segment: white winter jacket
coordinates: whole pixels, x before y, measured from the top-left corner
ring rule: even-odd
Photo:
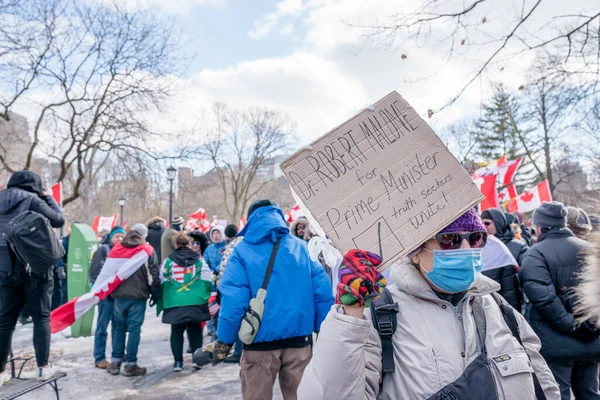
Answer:
[[[363,320],[344,315],[340,306],[334,304],[322,326],[313,353],[313,357],[305,372],[298,391],[298,400],[400,399],[405,400],[427,399],[461,376],[468,365],[480,354],[475,323],[470,300],[474,297],[481,297],[487,324],[486,344],[499,398],[509,400],[535,400],[535,393],[532,373],[535,372],[548,400],[560,400],[560,392],[551,372],[539,352],[541,345],[539,339],[522,316],[515,312],[525,350],[513,336],[504,320],[499,307],[491,295],[501,287],[483,275],[478,278],[457,306],[438,298],[415,267],[409,264],[394,264],[391,275],[395,283],[388,288],[399,308],[397,329],[393,338],[395,372],[382,378],[382,353],[381,342],[367,309]]]

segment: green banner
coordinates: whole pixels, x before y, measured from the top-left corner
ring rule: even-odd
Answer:
[[[90,267],[93,254],[98,246],[98,239],[95,233],[90,226],[83,224],[73,224],[71,227],[71,235],[69,240],[67,273],[68,295],[69,300],[87,293],[90,289],[89,276]],[[72,325],[72,337],[90,336],[92,329],[94,313],[94,308],[92,308]]]

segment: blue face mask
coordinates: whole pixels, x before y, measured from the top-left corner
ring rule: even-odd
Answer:
[[[427,250],[433,253],[433,270],[424,275],[433,285],[442,290],[449,293],[458,293],[468,290],[480,273],[483,266],[482,253],[481,249],[436,250]]]

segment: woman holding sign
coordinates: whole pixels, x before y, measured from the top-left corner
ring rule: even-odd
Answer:
[[[540,341],[521,315],[515,311],[496,293],[500,288],[497,283],[480,274],[483,264],[481,252],[487,241],[487,234],[474,208],[462,216],[411,253],[409,259],[393,265],[391,275],[395,283],[385,290],[385,280],[376,268],[382,261],[376,254],[354,249],[345,256],[340,271],[337,300],[322,326],[311,363],[307,367],[298,392],[298,399],[467,399],[471,400],[516,399],[560,399],[559,389],[546,363],[539,353]]]

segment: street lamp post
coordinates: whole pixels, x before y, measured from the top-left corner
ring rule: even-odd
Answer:
[[[170,189],[169,193],[170,197],[169,202],[169,223],[170,225],[173,217],[173,183],[175,179],[177,170],[171,165],[167,170],[167,177],[170,183]]]
[[[122,228],[124,220],[123,218],[123,214],[124,206],[126,202],[124,195],[121,195],[118,201],[118,203],[120,207],[120,224]]]

